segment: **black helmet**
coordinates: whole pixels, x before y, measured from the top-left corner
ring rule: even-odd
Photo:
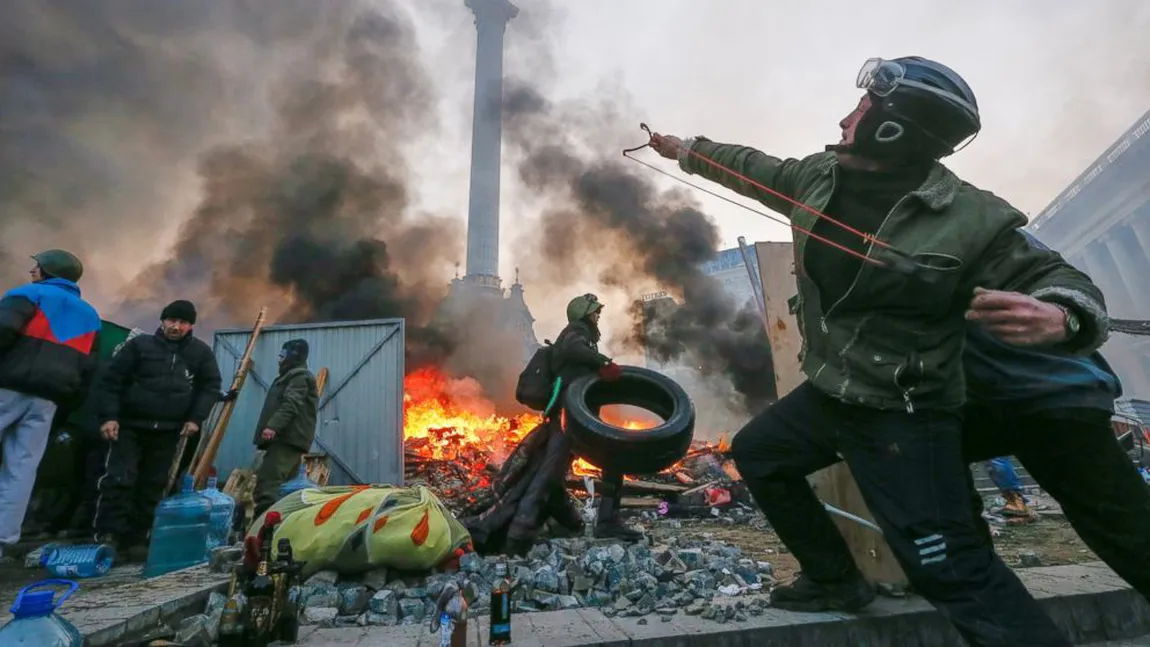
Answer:
[[[881,144],[895,143],[910,128],[924,136],[920,145],[930,157],[942,157],[950,154],[980,131],[981,124],[977,101],[969,85],[951,68],[932,60],[914,56],[887,60],[876,58],[869,59],[860,70],[856,82],[858,87],[867,91],[874,99],[875,123],[864,135]]]
[[[67,251],[56,249],[51,249],[32,256],[39,266],[43,275],[75,282],[79,281],[83,273],[83,265],[77,257]]]

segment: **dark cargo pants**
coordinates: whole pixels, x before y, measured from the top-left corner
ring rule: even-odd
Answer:
[[[973,647],[1070,647],[1069,643],[1014,574],[983,541],[970,508],[969,469],[962,456],[960,415],[945,411],[884,411],[844,404],[805,383],[748,423],[734,438],[731,453],[754,498],[777,534],[797,558],[805,575],[814,581],[831,582],[859,576],[844,540],[804,478],[815,471],[845,458],[868,506],[913,587],[950,620]]]
[[[257,517],[277,502],[279,498],[278,493],[281,486],[298,474],[299,469],[304,452],[287,444],[273,442],[267,446],[260,465],[256,473],[256,483],[254,495],[254,515]]]
[[[1110,422],[1111,413],[1096,409],[1072,409],[1052,410],[1033,415],[1013,415],[1008,407],[979,407],[965,410],[963,444],[965,461],[976,462],[991,456],[1014,455],[1042,488],[1059,503],[1067,519],[1088,547],[1150,602],[1150,489],[1117,441]],[[990,541],[989,527],[981,517],[983,499],[974,491],[973,506],[986,541]]]
[[[180,437],[178,431],[160,431],[121,426],[117,439],[108,443],[104,474],[99,481],[99,493],[96,504],[95,525],[98,534],[112,534],[126,544],[143,543],[152,525],[156,506],[163,497],[169,473]]]

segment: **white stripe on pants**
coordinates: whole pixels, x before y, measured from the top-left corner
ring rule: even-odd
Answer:
[[[2,443],[3,457],[0,467],[0,545],[14,544],[19,540],[21,529],[35,482],[38,467],[47,447],[51,425],[57,406],[48,400],[0,388],[0,443]]]

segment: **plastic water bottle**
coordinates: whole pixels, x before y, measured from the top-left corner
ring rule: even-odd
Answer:
[[[318,485],[307,477],[306,466],[301,463],[297,476],[283,484],[278,491],[278,496],[280,500],[289,495],[299,490],[318,487]]]
[[[145,579],[208,562],[208,537],[211,531],[212,502],[203,495],[194,491],[192,475],[184,475],[180,493],[162,501],[156,508],[149,547],[148,557],[143,572]]]
[[[69,580],[46,580],[23,587],[18,593],[10,610],[14,617],[8,624],[0,628],[0,644],[4,647],[14,647],[18,645],[26,645],[30,647],[83,647],[84,639],[78,629],[64,618],[56,614],[55,610],[73,593],[80,587],[77,583]],[[70,589],[54,601],[54,591],[36,591],[32,589],[66,586]]]
[[[42,548],[39,565],[59,578],[86,578],[103,576],[110,570],[116,557],[114,547],[105,544],[71,545],[48,544]]]
[[[236,503],[234,498],[219,490],[217,477],[213,476],[208,478],[206,488],[199,493],[210,500],[212,505],[211,518],[211,528],[207,545],[209,550],[220,546],[229,544],[229,538],[232,528]]]

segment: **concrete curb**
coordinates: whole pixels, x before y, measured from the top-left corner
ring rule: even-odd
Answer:
[[[78,628],[85,638],[85,647],[110,647],[121,644],[127,638],[141,635],[165,622],[175,624],[185,617],[202,612],[211,593],[215,591],[225,592],[228,582],[228,576],[210,571],[206,566],[198,566],[146,580],[139,580],[122,585],[95,589],[87,593],[82,589],[61,608],[61,614]]]
[[[760,647],[774,645],[793,647],[832,647],[838,645],[857,647],[961,647],[965,644],[951,626],[928,604],[920,598],[893,599],[881,598],[863,614],[802,614],[773,610],[745,622],[721,624],[680,613],[665,622],[655,614],[644,618],[608,618],[594,608],[515,615],[513,639],[515,647]],[[1064,631],[1077,643],[1130,639],[1150,633],[1150,606],[1102,563],[1019,570],[1019,576]],[[299,642],[302,647],[339,646],[438,647],[439,641],[424,626],[396,627],[307,628]],[[488,624],[486,617],[469,622],[468,647],[485,647]]]

